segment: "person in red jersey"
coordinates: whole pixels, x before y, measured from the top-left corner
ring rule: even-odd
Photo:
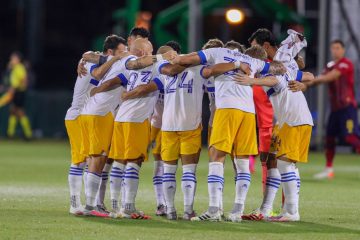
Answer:
[[[261,86],[257,86],[253,85],[253,96],[254,100],[257,119],[257,123],[259,139],[259,145],[260,159],[262,166],[262,176],[263,190],[264,192],[266,187],[267,169],[267,161],[269,152],[272,133],[273,127],[273,111],[272,106],[267,95]],[[278,49],[274,35],[272,34],[270,30],[264,28],[260,28],[251,35],[248,41],[251,46],[258,45],[262,47],[266,52],[268,57],[268,61],[272,61],[275,56]],[[300,69],[303,69],[305,64],[302,58],[299,56],[295,59]]]
[[[256,113],[259,141],[259,147],[260,159],[262,166],[262,174],[263,190],[265,190],[265,186],[267,175],[267,170],[266,163],[270,147],[270,144],[273,126],[273,111],[272,106],[265,92],[261,86],[253,86],[253,95]],[[264,48],[270,61],[274,57],[277,49],[275,39],[273,35],[269,30],[265,29],[259,29],[252,34],[248,41],[252,46],[259,45]]]
[[[332,61],[328,63],[324,71],[324,73],[315,78],[309,85],[324,83],[327,83],[329,91],[331,110],[327,126],[325,148],[326,162],[326,166],[325,170],[313,176],[317,179],[331,179],[334,177],[333,162],[335,154],[336,141],[337,137],[340,140],[345,142],[353,147],[357,153],[360,153],[360,143],[358,122],[357,115],[357,103],[355,99],[354,84],[354,69],[353,64],[350,59],[345,58],[345,44],[340,40],[333,40],[330,47],[332,57]]]

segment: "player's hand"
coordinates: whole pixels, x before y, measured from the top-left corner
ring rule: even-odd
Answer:
[[[121,98],[123,101],[128,100],[128,92],[126,91],[124,91],[121,96]]]
[[[305,91],[307,90],[307,86],[303,83],[295,80],[290,80],[288,84],[288,88],[293,92],[301,91]]]
[[[162,55],[162,56],[165,60],[170,61],[178,56],[177,52],[173,50],[171,50],[163,54]]]
[[[250,75],[251,74],[251,70],[249,65],[244,63],[240,63],[240,65],[239,69],[244,73],[247,75]]]
[[[180,56],[178,55],[169,62],[172,64],[179,64],[180,60]]]
[[[234,77],[234,81],[236,81],[236,83],[241,85],[250,86],[254,84],[254,79],[250,77],[247,75],[237,73]]]
[[[87,71],[85,67],[86,62],[82,59],[81,59],[78,65],[77,70],[78,76],[81,77],[86,76],[87,72]]]
[[[96,87],[95,87],[91,89],[90,93],[90,97],[94,96],[97,92],[98,88]]]

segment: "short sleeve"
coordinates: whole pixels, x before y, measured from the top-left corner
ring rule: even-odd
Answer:
[[[216,52],[217,52],[217,48],[211,48],[209,49],[201,50],[197,52],[198,55],[200,59],[200,63],[203,65],[210,64],[210,65],[214,64],[215,60]]]
[[[341,62],[334,67],[334,69],[336,69],[342,73],[340,74],[346,74],[349,70],[350,72],[351,67],[349,63],[343,61]]]
[[[168,61],[164,60],[162,61],[160,61],[155,64],[154,69],[155,72],[154,73],[155,76],[162,74],[161,71],[162,68],[167,65],[170,64]]]
[[[127,68],[127,64],[129,61],[137,59],[138,58],[132,55],[129,56],[127,56],[125,60],[123,61],[125,61],[124,64],[124,65],[127,70],[131,70]]]
[[[159,90],[164,90],[165,81],[164,76],[158,75],[160,76],[156,77],[152,80],[157,86]]]

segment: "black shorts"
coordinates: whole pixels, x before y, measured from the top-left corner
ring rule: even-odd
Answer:
[[[327,136],[330,137],[337,137],[342,138],[349,134],[354,134],[359,136],[360,135],[357,115],[357,109],[353,106],[349,106],[347,107],[337,111],[331,112],[329,118],[327,128]]]
[[[15,107],[22,108],[25,106],[25,92],[23,91],[15,91],[13,100],[12,102]]]

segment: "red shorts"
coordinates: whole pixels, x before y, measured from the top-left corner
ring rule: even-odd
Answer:
[[[271,138],[273,125],[273,111],[271,103],[267,95],[261,86],[253,86],[253,94],[257,119],[257,124],[259,131],[259,151],[262,152],[268,152],[270,147]]]

